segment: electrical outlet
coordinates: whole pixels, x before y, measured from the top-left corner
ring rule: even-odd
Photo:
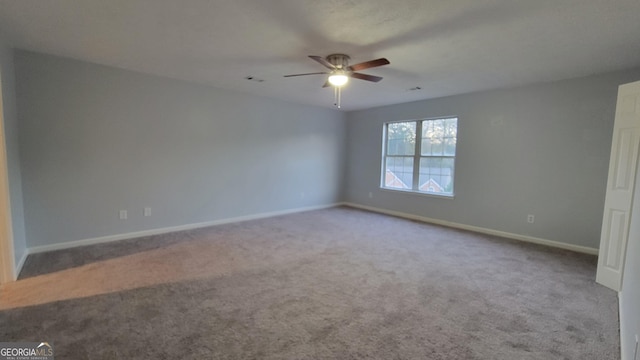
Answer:
[[[368,196],[369,198],[373,198],[373,193],[371,192],[369,192]]]
[[[145,207],[144,210],[144,216],[147,217],[151,216],[151,208],[149,207]]]
[[[535,219],[535,216],[533,214],[529,214],[527,217],[527,222],[530,223],[534,223]]]
[[[128,216],[127,211],[128,210],[120,210],[119,213],[119,219],[122,220],[126,220]]]

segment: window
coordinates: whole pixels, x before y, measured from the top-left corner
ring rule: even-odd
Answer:
[[[454,196],[454,169],[456,152],[457,132],[457,118],[441,118],[435,119],[386,123],[384,127],[384,148],[381,184],[383,188],[397,190],[411,191],[446,196]]]

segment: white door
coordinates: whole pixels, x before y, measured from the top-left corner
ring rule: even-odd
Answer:
[[[619,86],[610,159],[601,237],[596,281],[601,284],[617,291],[621,289],[627,241],[628,237],[636,173],[640,140],[640,81]]]

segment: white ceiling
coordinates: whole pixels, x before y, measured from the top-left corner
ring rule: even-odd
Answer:
[[[343,91],[342,110],[351,110],[470,92],[574,77],[640,66],[640,0],[243,0],[0,0],[0,34],[18,48],[53,54],[148,73],[209,84],[213,86],[319,106],[333,107],[333,90],[320,88],[326,79],[321,75],[283,79],[284,74],[323,71],[323,67],[306,56],[345,53],[356,63],[382,57],[389,58],[391,65],[361,71],[385,78],[378,84],[353,79]],[[244,80],[248,76],[264,79],[260,82]],[[418,85],[422,90],[408,91]]]

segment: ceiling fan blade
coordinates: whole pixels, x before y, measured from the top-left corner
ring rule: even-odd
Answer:
[[[325,88],[331,86],[330,82],[327,80],[322,87],[323,88]]]
[[[333,70],[337,69],[336,68],[333,64],[329,63],[326,59],[320,56],[318,56],[310,55],[309,58],[313,59],[327,68]]]
[[[378,58],[380,59],[372,60],[368,61],[349,66],[347,70],[354,71],[358,71],[366,69],[385,65],[390,64],[390,62],[385,58]]]
[[[383,79],[382,77],[365,74],[359,73],[355,73],[355,72],[351,74],[351,77],[363,80],[374,82],[378,82]]]
[[[313,73],[308,73],[296,74],[284,75],[284,77],[292,77],[301,76],[314,75],[325,74],[329,74],[326,72],[315,72]]]

